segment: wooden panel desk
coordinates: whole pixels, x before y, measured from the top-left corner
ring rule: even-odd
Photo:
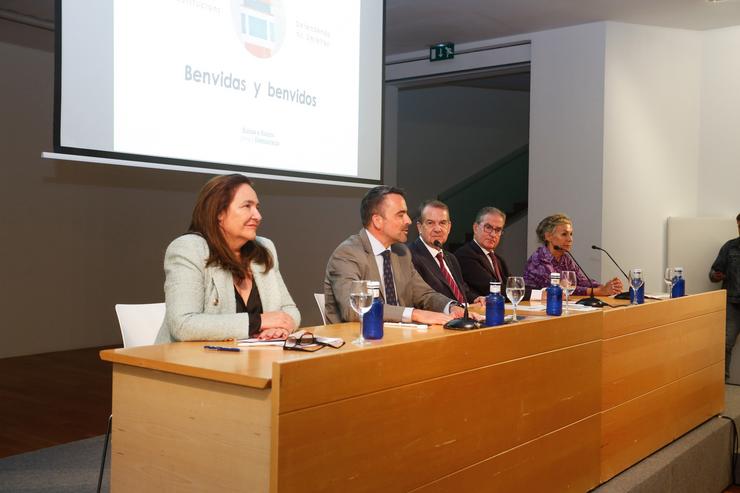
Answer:
[[[432,326],[427,332],[389,327],[383,340],[361,349],[349,344],[338,350],[327,348],[312,354],[272,348],[250,348],[239,353],[207,352],[199,342],[102,351],[103,359],[113,362],[112,491],[480,491],[520,491],[545,482],[551,491],[588,491],[616,468],[629,466],[635,457],[661,441],[676,438],[670,432],[650,440],[650,446],[635,448],[614,439],[636,428],[641,406],[627,413],[630,403],[642,397],[658,410],[666,393],[686,411],[670,430],[681,434],[722,409],[721,398],[705,405],[703,398],[722,390],[722,375],[713,370],[724,355],[713,347],[724,339],[711,315],[724,309],[723,292],[640,306],[578,314],[557,318],[529,317],[521,323],[469,332],[455,332]],[[666,303],[675,305],[667,311],[686,333],[675,346],[695,345],[697,351],[684,351],[674,367],[665,359],[666,376],[655,379],[653,387],[623,383],[638,369],[619,359],[622,348],[611,341],[648,331],[640,323],[664,320],[651,312]],[[352,340],[357,331],[357,323],[314,328],[316,333]],[[607,315],[643,310],[636,325],[634,318]],[[697,329],[686,320],[702,319]],[[683,306],[698,304],[705,308],[689,309]]]
[[[724,329],[726,292],[721,290],[681,298],[648,303],[623,309],[604,310],[602,376],[602,451],[601,481],[604,482],[723,410],[724,406]]]

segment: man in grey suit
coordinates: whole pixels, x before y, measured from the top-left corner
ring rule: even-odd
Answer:
[[[408,215],[403,191],[394,187],[380,186],[369,190],[361,202],[361,217],[364,228],[357,234],[351,236],[336,248],[329,260],[324,281],[325,306],[327,322],[334,323],[359,320],[349,303],[350,282],[357,280],[372,280],[381,282],[381,295],[384,301],[384,320],[394,322],[414,322],[428,324],[444,324],[452,318],[462,316],[463,310],[452,300],[430,288],[413,267],[411,255],[405,243],[411,221]]]

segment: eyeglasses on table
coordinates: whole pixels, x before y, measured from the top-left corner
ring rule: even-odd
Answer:
[[[291,350],[313,352],[320,350],[324,347],[339,348],[345,344],[344,340],[336,338],[319,338],[312,333],[307,331],[298,331],[289,335],[288,336],[283,345],[283,350]]]

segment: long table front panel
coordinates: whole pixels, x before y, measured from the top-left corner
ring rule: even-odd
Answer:
[[[201,491],[207,485],[218,485],[219,491],[433,491],[528,490],[533,483],[548,484],[549,491],[587,491],[723,410],[724,290],[684,298],[559,317],[530,316],[520,323],[468,332],[453,332],[434,326],[425,331],[388,327],[384,338],[360,349],[348,342],[344,347],[306,354],[275,347],[250,348],[237,353],[205,351],[202,343],[183,343],[104,351],[101,357],[114,363],[113,491],[163,491]],[[358,329],[357,323],[310,328],[318,334],[353,340]]]

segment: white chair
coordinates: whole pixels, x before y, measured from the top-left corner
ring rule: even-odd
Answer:
[[[314,296],[320,312],[322,319],[324,325],[328,324],[327,323],[325,315],[325,295],[322,293],[314,293]]]
[[[154,344],[156,337],[164,319],[165,313],[165,303],[153,303],[151,304],[140,304],[136,305],[124,304],[119,304],[115,305],[123,341],[124,348]]]
[[[116,304],[115,309],[119,322],[124,348],[148,345],[154,344],[157,335],[165,317],[165,303],[154,303],[150,304]],[[98,493],[101,491],[102,482],[112,423],[112,414],[108,422],[108,426],[105,438],[97,489]]]

